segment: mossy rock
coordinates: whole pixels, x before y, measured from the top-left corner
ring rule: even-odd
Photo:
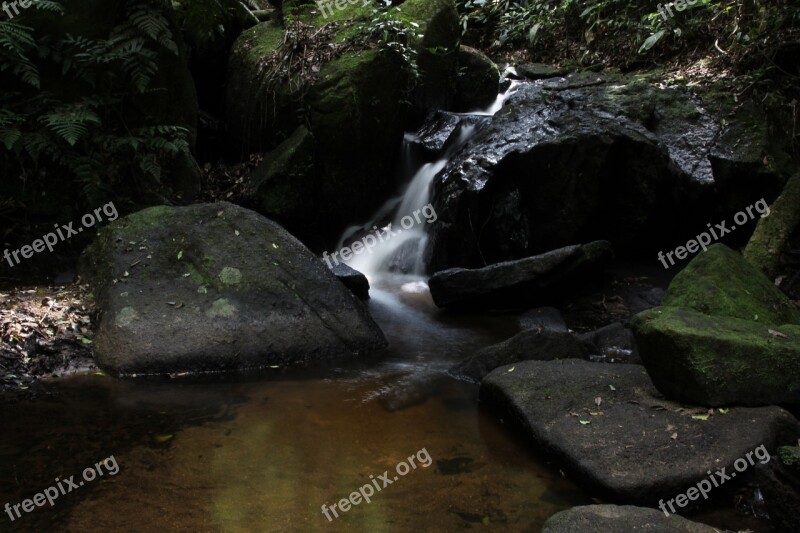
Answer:
[[[287,138],[300,125],[296,109],[301,105],[299,95],[286,83],[268,84],[263,64],[264,60],[280,47],[284,39],[284,29],[273,22],[264,22],[244,31],[235,42],[231,51],[228,70],[226,102],[226,131],[228,143],[235,156],[245,158],[250,154],[271,149]]]
[[[481,52],[473,48],[465,46],[459,46],[458,63],[459,72],[456,84],[456,97],[455,110],[463,112],[478,110],[486,108],[496,100],[499,90],[500,72],[494,62]]]
[[[118,220],[103,229],[81,259],[80,274],[93,288],[100,318],[94,345],[97,361],[101,367],[118,375],[216,371],[313,363],[323,359],[345,357],[386,346],[385,338],[362,304],[319,259],[280,226],[255,212],[223,202],[178,208],[162,207],[147,209]]]
[[[696,257],[674,278],[665,295],[663,302],[664,306],[689,308],[704,314],[748,320],[764,325],[796,324],[800,326],[800,313],[791,301],[768,279],[757,269],[736,252],[721,244],[715,244]]]
[[[711,316],[686,308],[662,307],[645,311],[634,318],[632,325],[641,356],[648,373],[659,391],[670,399],[708,407],[735,405],[756,406],[778,404],[800,404],[800,325],[786,325],[770,327],[766,324],[725,316]]]

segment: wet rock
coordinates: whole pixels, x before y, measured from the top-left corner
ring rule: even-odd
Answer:
[[[621,323],[614,323],[597,330],[577,336],[580,340],[591,347],[590,352],[592,359],[598,362],[614,362],[638,364],[642,362],[638,352],[633,332]]]
[[[800,435],[800,425],[790,413],[777,407],[750,408],[735,407],[722,414],[708,415],[707,408],[694,408],[665,400],[659,395],[641,365],[608,365],[571,359],[544,362],[530,361],[516,363],[512,372],[509,367],[500,367],[488,375],[481,384],[480,399],[499,417],[520,428],[533,443],[549,451],[576,480],[604,498],[639,505],[656,506],[661,498],[673,498],[706,477],[709,469],[718,470],[725,466],[730,474],[733,462],[762,445],[772,453],[780,445],[794,442]],[[725,489],[734,489],[745,476],[726,482]],[[751,452],[754,465],[760,463]],[[708,419],[695,419],[696,414]]]
[[[155,207],[127,216],[102,229],[81,260],[80,274],[91,283],[101,317],[93,346],[100,366],[118,375],[215,371],[277,365],[285,366],[350,355],[386,346],[385,338],[360,301],[308,250],[280,226],[254,212],[225,202],[180,208]]]
[[[777,531],[795,532],[800,530],[800,515],[798,511],[800,507],[800,446],[786,446],[778,449],[778,452],[767,465],[760,465],[756,470],[755,481],[762,493],[767,513],[775,525]]]
[[[442,156],[448,147],[452,145],[464,127],[474,126],[487,120],[484,116],[458,114],[439,110],[431,113],[410,142],[419,150],[426,159],[431,160]]]
[[[499,91],[500,72],[494,62],[481,52],[473,48],[462,45],[458,51],[458,58],[459,74],[456,80],[456,97],[455,110],[463,111],[483,110],[492,104],[497,98]]]
[[[434,302],[440,307],[477,308],[500,308],[523,307],[542,302],[556,294],[599,276],[613,255],[609,242],[597,241],[584,245],[573,245],[528,258],[500,263],[477,269],[455,268],[438,272],[431,277],[429,284]]]
[[[370,285],[366,276],[362,273],[354,269],[343,263],[335,262],[330,270],[347,288],[361,300],[369,300],[369,295]]]
[[[707,315],[685,308],[661,307],[636,315],[632,323],[643,362],[659,391],[669,398],[711,407],[730,405],[743,405],[800,404],[800,325],[771,326],[749,320]]]
[[[717,204],[730,208],[729,192],[716,192],[709,149],[719,137],[721,118],[701,106],[689,93],[676,89],[662,89],[642,78],[602,74],[581,73],[519,85],[502,110],[495,115],[446,166],[434,183],[434,205],[440,217],[429,238],[428,263],[432,271],[458,266],[469,267],[519,258],[574,243],[606,238],[621,252],[657,252],[658,242],[671,242],[675,234],[693,235],[706,224]],[[752,188],[769,193],[769,180],[752,180]],[[786,172],[785,166],[766,170],[777,183]],[[738,203],[737,210],[748,203]]]
[[[595,533],[616,533],[624,531],[656,531],[660,533],[716,533],[718,529],[702,524],[688,520],[678,515],[666,516],[663,512],[648,508],[629,506],[603,505],[590,505],[577,507],[554,514],[544,525],[541,533],[579,533],[591,531]]]
[[[517,322],[521,330],[533,329],[557,332],[569,332],[569,329],[564,321],[563,317],[558,309],[551,307],[541,307],[524,312],[517,318]]]
[[[559,359],[588,358],[589,352],[587,346],[571,333],[560,332],[532,329],[520,333],[501,343],[484,348],[450,369],[449,373],[456,378],[478,383],[488,374],[496,368],[522,361],[531,360],[547,361]]]

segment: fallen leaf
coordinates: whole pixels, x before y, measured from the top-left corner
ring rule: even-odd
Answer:
[[[515,369],[515,367],[512,367],[506,371],[509,373],[510,373],[514,371]]]
[[[591,424],[591,420],[579,420],[580,424],[583,425],[587,425]]]
[[[602,402],[602,398],[600,397],[596,397],[594,401],[595,401],[595,405],[599,407],[600,406]]]
[[[615,391],[616,391],[616,387],[615,389],[614,385],[609,385],[610,390]]]
[[[678,436],[677,432],[673,432],[675,433],[672,433],[670,437],[671,437],[672,440],[676,440],[678,437]]]
[[[175,436],[171,434],[165,434],[163,435],[158,435],[154,436],[154,440],[159,443],[164,443],[170,440]]]
[[[785,338],[787,338],[787,335],[781,332],[775,330],[769,329],[768,332],[772,335],[776,337]]]
[[[696,420],[705,421],[709,419],[709,415],[708,414],[704,414],[702,415],[694,415],[693,414],[692,419]]]
[[[729,409],[719,408],[718,411],[722,414],[727,414],[729,411]]]

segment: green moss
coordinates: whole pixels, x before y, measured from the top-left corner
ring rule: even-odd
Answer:
[[[221,298],[212,302],[212,306],[206,312],[206,316],[209,318],[232,318],[236,313],[236,307],[233,305],[225,298]]]
[[[636,316],[632,323],[638,346],[648,372],[659,390],[669,398],[709,406],[736,404],[749,405],[768,405],[774,403],[800,403],[800,326],[792,325],[770,326],[742,319],[706,315],[690,309],[663,307],[646,311]],[[780,332],[784,337],[772,333],[770,329]]]
[[[758,322],[764,324],[800,324],[800,313],[786,296],[765,276],[733,250],[721,244],[715,244],[704,253],[700,253],[671,283],[663,301],[664,306],[689,308],[705,314],[736,318]]]
[[[781,264],[782,256],[788,249],[791,236],[800,223],[800,173],[796,173],[787,183],[782,193],[770,208],[770,215],[759,220],[758,224],[743,254],[745,259],[769,276],[773,276],[777,274]]]
[[[139,236],[155,228],[164,226],[174,215],[174,209],[167,206],[156,206],[139,211],[128,216],[124,220],[124,228],[121,234],[122,238],[137,241]],[[118,223],[123,225],[123,222]]]
[[[242,280],[242,274],[240,270],[236,268],[230,267],[224,267],[218,276],[223,285],[239,285]]]

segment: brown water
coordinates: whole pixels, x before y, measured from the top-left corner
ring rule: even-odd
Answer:
[[[4,512],[0,518],[1,531],[144,531],[187,532],[354,531],[457,531],[475,528],[536,532],[553,513],[591,500],[543,458],[477,405],[475,387],[447,379],[442,373],[451,363],[474,350],[513,334],[516,329],[509,317],[455,318],[435,312],[427,293],[409,292],[378,292],[369,306],[391,341],[392,348],[370,360],[305,372],[274,370],[266,374],[187,381],[123,381],[97,376],[77,377],[41,386],[46,395],[37,401],[4,406],[0,418],[0,505],[17,503],[54,484],[54,478],[73,475],[113,454],[121,470],[96,480],[11,523]],[[428,468],[420,466],[373,495],[371,504],[362,503],[330,522],[320,512],[387,470],[393,478],[395,465],[424,448],[433,460]]]

